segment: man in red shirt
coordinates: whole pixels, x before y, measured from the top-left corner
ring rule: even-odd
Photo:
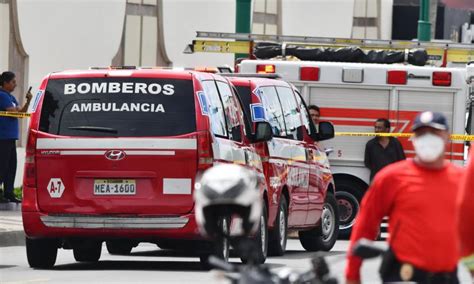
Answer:
[[[474,148],[470,154],[470,161],[467,167],[464,180],[459,194],[458,201],[459,206],[458,209],[458,226],[461,245],[461,254],[464,258],[463,261],[470,271],[472,276],[474,277]]]
[[[353,245],[361,238],[376,239],[383,216],[389,216],[389,242],[393,258],[385,257],[387,268],[382,275],[384,282],[401,281],[414,281],[420,283],[458,283],[456,270],[459,257],[457,241],[458,237],[456,223],[456,199],[463,169],[444,160],[444,151],[449,138],[447,119],[441,113],[423,112],[416,117],[412,130],[414,131],[413,143],[416,154],[415,158],[394,163],[381,170],[375,177],[372,184],[362,200],[361,209],[352,233],[346,272],[347,283],[360,283],[360,269],[362,262],[360,258],[351,254]]]

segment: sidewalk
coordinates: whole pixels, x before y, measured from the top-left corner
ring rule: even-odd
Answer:
[[[14,211],[0,211],[0,247],[11,246],[20,246],[25,244],[24,234],[22,221],[21,210],[16,210]],[[15,203],[8,206],[15,206]]]

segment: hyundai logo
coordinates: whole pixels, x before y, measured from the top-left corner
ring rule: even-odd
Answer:
[[[110,150],[105,153],[105,157],[109,160],[116,161],[123,160],[121,159],[125,158],[125,152],[121,150]]]

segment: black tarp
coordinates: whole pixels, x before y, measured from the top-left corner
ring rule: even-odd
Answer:
[[[358,47],[328,48],[313,48],[293,45],[289,44],[283,49],[281,44],[265,42],[260,42],[255,45],[254,50],[254,55],[259,59],[270,59],[279,56],[293,56],[304,61],[319,61],[342,62],[380,63],[390,64],[395,63],[407,63],[419,66],[424,66],[428,59],[428,55],[425,49],[415,49],[409,50],[407,56],[404,51],[380,50],[371,50],[367,52]]]

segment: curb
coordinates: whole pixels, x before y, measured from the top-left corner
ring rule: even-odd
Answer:
[[[21,211],[21,203],[5,202],[4,203],[0,203],[0,211]]]
[[[0,247],[17,246],[24,246],[25,244],[25,235],[23,231],[3,231],[5,232],[0,232]]]

